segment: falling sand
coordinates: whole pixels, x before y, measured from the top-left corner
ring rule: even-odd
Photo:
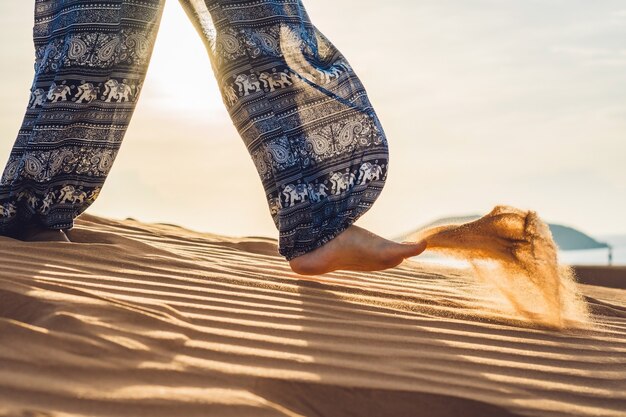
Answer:
[[[532,211],[525,211],[506,206],[497,206],[488,214],[475,221],[458,225],[446,225],[433,227],[417,233],[411,239],[424,239],[427,243],[427,249],[449,256],[469,261],[475,272],[476,277],[485,283],[494,286],[505,296],[515,313],[529,320],[534,324],[556,328],[587,327],[590,321],[586,305],[576,286],[573,272],[569,267],[559,264],[557,258],[557,248],[548,226]]]

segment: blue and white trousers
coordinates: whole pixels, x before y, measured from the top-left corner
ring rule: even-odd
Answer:
[[[226,107],[253,160],[266,194],[269,210],[279,232],[279,252],[289,260],[320,247],[346,229],[371,207],[383,188],[388,168],[388,149],[386,137],[362,84],[346,59],[311,22],[300,0],[179,0],[203,39]],[[67,229],[95,201],[113,164],[135,108],[148,67],[165,0],[35,0],[34,39],[36,53],[35,76],[25,117],[0,181],[0,235],[15,236],[28,224],[54,229]]]

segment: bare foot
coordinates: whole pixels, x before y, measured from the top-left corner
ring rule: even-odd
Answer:
[[[48,241],[65,242],[70,242],[70,241],[64,231],[62,230],[49,229],[35,226],[28,227],[20,233],[19,238],[20,240],[34,242]]]
[[[353,224],[338,236],[319,248],[291,260],[290,265],[293,271],[302,275],[318,275],[337,270],[370,271],[381,270],[397,266],[406,258],[419,255],[426,249],[426,242],[408,243],[397,243],[383,238]]]

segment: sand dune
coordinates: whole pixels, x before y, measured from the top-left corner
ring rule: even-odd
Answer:
[[[263,238],[231,238],[194,232],[170,225],[148,225],[132,220],[116,221],[83,214],[72,233],[73,243],[25,243],[0,236],[0,416],[511,416],[623,416],[626,412],[626,289],[580,284],[596,323],[592,329],[557,331],[541,328],[516,315],[499,293],[475,280],[469,271],[409,262],[395,269],[377,273],[335,273],[311,278],[295,275],[276,251],[275,241]]]

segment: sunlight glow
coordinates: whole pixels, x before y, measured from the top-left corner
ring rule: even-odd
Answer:
[[[168,1],[166,5],[146,81],[145,95],[141,98],[146,106],[155,110],[182,113],[194,117],[200,115],[204,118],[221,119],[227,116],[204,44],[183,9],[177,1]]]

